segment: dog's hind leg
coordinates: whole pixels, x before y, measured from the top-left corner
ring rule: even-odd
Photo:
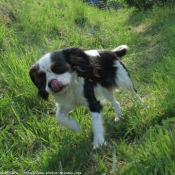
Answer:
[[[134,86],[130,91],[134,94],[137,99],[139,99],[140,103],[143,104],[143,100],[142,99],[138,94],[136,90],[135,91]]]
[[[117,122],[122,118],[123,118],[122,115],[122,113],[120,109],[120,105],[118,101],[116,101],[113,97],[113,100],[111,102],[114,107],[115,111],[117,114],[115,118],[116,123]]]
[[[121,111],[119,102],[115,99],[112,93],[113,92],[111,92],[107,90],[106,90],[104,94],[103,92],[103,95],[107,101],[108,99],[109,103],[110,101],[113,106],[116,113],[115,121],[118,122],[122,117],[123,119],[122,115],[122,112]]]
[[[122,88],[122,89],[130,91],[143,103],[143,101],[140,96],[139,96],[137,92],[134,88],[132,81],[126,68],[122,62],[118,61],[116,61],[114,66],[117,68],[116,75],[116,83],[119,89]]]

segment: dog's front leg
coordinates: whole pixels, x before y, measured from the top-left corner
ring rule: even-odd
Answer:
[[[95,98],[93,84],[91,82],[85,81],[84,90],[84,94],[87,101],[88,107],[89,108],[92,119],[92,126],[94,135],[93,144],[94,148],[96,148],[100,146],[101,145],[105,144],[104,134],[104,130],[103,125],[101,113],[102,107],[99,101],[97,101],[96,96]]]
[[[68,112],[67,111],[63,106],[58,106],[60,105],[57,106],[56,117],[59,122],[60,123],[69,129],[75,132],[79,132],[80,131],[80,127],[76,120],[72,118],[69,118],[67,115]]]
[[[104,130],[103,126],[102,117],[100,113],[98,112],[89,112],[91,113],[92,121],[92,126],[94,135],[93,144],[94,149],[98,148],[101,145],[105,145],[106,143],[104,137]]]

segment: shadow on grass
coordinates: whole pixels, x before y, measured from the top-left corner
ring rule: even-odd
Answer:
[[[63,139],[61,144],[58,141],[58,149],[54,150],[54,152],[48,153],[48,154],[44,159],[40,167],[41,171],[46,172],[81,172],[81,174],[84,173],[91,163],[91,157],[92,145],[91,141],[83,139],[79,140],[76,141],[73,135],[71,140],[71,136],[68,137]]]

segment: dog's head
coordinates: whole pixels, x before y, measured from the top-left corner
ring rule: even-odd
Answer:
[[[38,95],[42,97],[43,99],[47,100],[49,95],[49,94],[60,93],[64,92],[70,84],[72,79],[72,73],[76,72],[79,77],[83,77],[89,79],[93,76],[93,69],[92,65],[88,56],[82,49],[78,48],[68,48],[70,49],[65,49],[60,51],[56,51],[48,53],[45,55],[31,67],[30,71],[30,75],[31,79],[35,85],[38,89]]]

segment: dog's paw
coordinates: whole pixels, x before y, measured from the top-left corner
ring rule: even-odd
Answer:
[[[107,144],[107,142],[103,139],[105,138],[100,138],[102,139],[94,139],[93,144],[93,149],[96,149],[100,147],[101,146],[106,146]]]
[[[69,124],[68,122],[66,127],[72,131],[75,132],[79,132],[80,131],[80,127],[76,120],[75,120],[71,118],[69,120]]]
[[[77,133],[80,131],[80,126],[79,125],[71,130],[74,132]]]
[[[80,127],[78,123],[75,121],[75,124],[73,124],[72,129],[73,132],[79,132],[80,131]]]
[[[123,118],[121,113],[120,115],[117,115],[114,120],[115,122],[119,122],[121,120],[119,119],[124,119],[124,116]]]
[[[119,122],[120,121],[120,117],[116,116],[114,120],[115,122]]]

